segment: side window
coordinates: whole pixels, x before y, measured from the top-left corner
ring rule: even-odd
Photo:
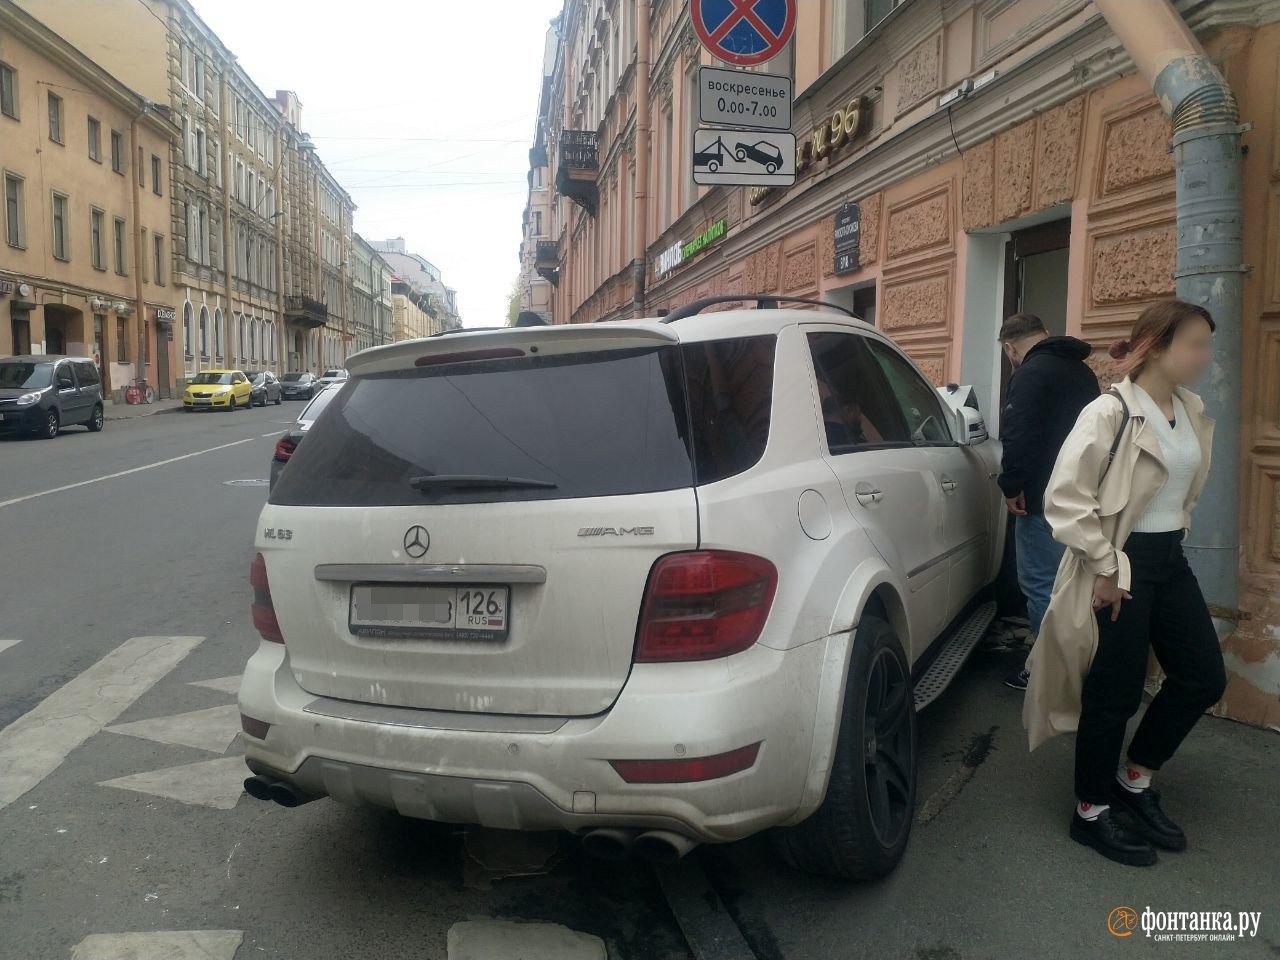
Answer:
[[[941,401],[934,388],[900,355],[884,344],[870,340],[868,346],[889,384],[902,410],[913,442],[933,444],[949,444],[954,442]]]
[[[63,362],[55,368],[54,381],[59,389],[73,389],[75,386],[75,376],[72,368],[72,364]],[[60,382],[64,380],[70,382],[70,386],[65,386]]]
[[[708,484],[740,473],[755,465],[764,453],[770,431],[776,342],[773,335],[689,344],[683,350],[698,484]]]
[[[75,365],[77,377],[81,386],[84,387],[96,386],[101,382],[96,368],[92,363],[78,363]]]
[[[831,333],[810,333],[808,337],[814,366],[823,425],[829,451],[836,455],[872,447],[912,444],[911,432],[880,367],[870,354],[866,338],[858,334]]]

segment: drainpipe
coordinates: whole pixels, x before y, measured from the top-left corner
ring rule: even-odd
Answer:
[[[650,150],[650,0],[636,0],[637,52],[635,89],[636,93],[634,214],[633,219],[633,257],[632,264],[633,286],[633,317],[645,317],[645,287],[647,274],[648,186]]]
[[[232,100],[228,82],[236,60],[232,57],[225,61],[221,72],[219,121],[216,126],[220,131],[219,144],[224,181],[219,189],[222,203],[222,258],[225,304],[223,310],[223,343],[225,366],[234,368],[238,363],[234,350],[239,325],[232,310],[233,298],[233,266],[231,236],[233,229],[231,197],[234,178],[231,147],[232,136],[227,134],[225,118],[234,119],[228,111],[232,109]]]
[[[135,378],[142,379],[146,374],[146,339],[145,306],[142,275],[145,253],[142,238],[143,213],[139,180],[143,173],[139,153],[140,144],[139,127],[140,121],[152,112],[153,103],[144,99],[141,112],[130,121],[129,147],[132,161],[126,167],[131,173],[131,194],[133,215],[134,279],[134,313],[136,353]],[[103,329],[104,340],[110,336],[110,330]],[[155,385],[158,396],[160,384]]]
[[[1216,362],[1207,382],[1201,386],[1207,414],[1217,421],[1211,472],[1186,547],[1222,634],[1233,632],[1238,616],[1239,536],[1238,493],[1239,478],[1241,343],[1243,264],[1242,225],[1243,200],[1241,136],[1237,103],[1228,85],[1169,0],[1096,0],[1096,5],[1154,91],[1161,106],[1173,121],[1171,148],[1175,158],[1177,252],[1175,273],[1177,297],[1207,308],[1218,324],[1215,342]]]

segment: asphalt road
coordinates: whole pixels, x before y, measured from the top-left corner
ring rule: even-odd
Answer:
[[[113,422],[99,436],[72,430],[52,442],[0,440],[0,951],[0,960],[142,960],[146,958],[444,958],[468,921],[492,933],[494,920],[552,924],[602,939],[612,960],[682,960],[695,955],[679,930],[691,904],[664,900],[663,884],[646,865],[591,862],[566,838],[510,838],[409,821],[382,812],[346,809],[326,799],[291,811],[243,797],[234,704],[235,681],[256,642],[249,619],[247,575],[255,521],[267,488],[231,482],[266,478],[274,439],[298,405],[229,414],[171,415]],[[1028,756],[1019,721],[1019,696],[998,682],[1021,658],[1010,654],[977,654],[955,685],[920,718],[920,812],[906,860],[891,879],[853,886],[799,876],[782,867],[763,840],[697,852],[688,867],[720,900],[747,944],[744,960],[813,960],[872,957],[950,960],[1016,957],[1274,957],[1280,955],[1280,740],[1273,734],[1206,717],[1160,778],[1169,811],[1187,827],[1192,848],[1145,871],[1115,866],[1067,840],[1072,745],[1062,737]],[[1121,939],[1108,932],[1108,917],[1121,905],[1142,910],[1262,912],[1258,935],[1233,944],[1156,943],[1140,931]],[[517,950],[487,953],[494,960],[530,955]]]

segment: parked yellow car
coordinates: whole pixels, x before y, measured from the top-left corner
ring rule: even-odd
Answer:
[[[183,396],[183,409],[187,412],[197,409],[223,409],[233,411],[240,407],[247,409],[251,406],[252,385],[248,377],[240,370],[208,370],[199,372],[189,383]]]

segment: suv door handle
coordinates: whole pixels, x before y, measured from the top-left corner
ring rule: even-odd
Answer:
[[[855,490],[855,496],[859,503],[865,507],[869,507],[875,504],[882,502],[884,496],[881,490],[865,483],[860,483]]]
[[[952,493],[957,489],[958,484],[947,476],[943,475],[940,480],[943,491],[947,493]]]

